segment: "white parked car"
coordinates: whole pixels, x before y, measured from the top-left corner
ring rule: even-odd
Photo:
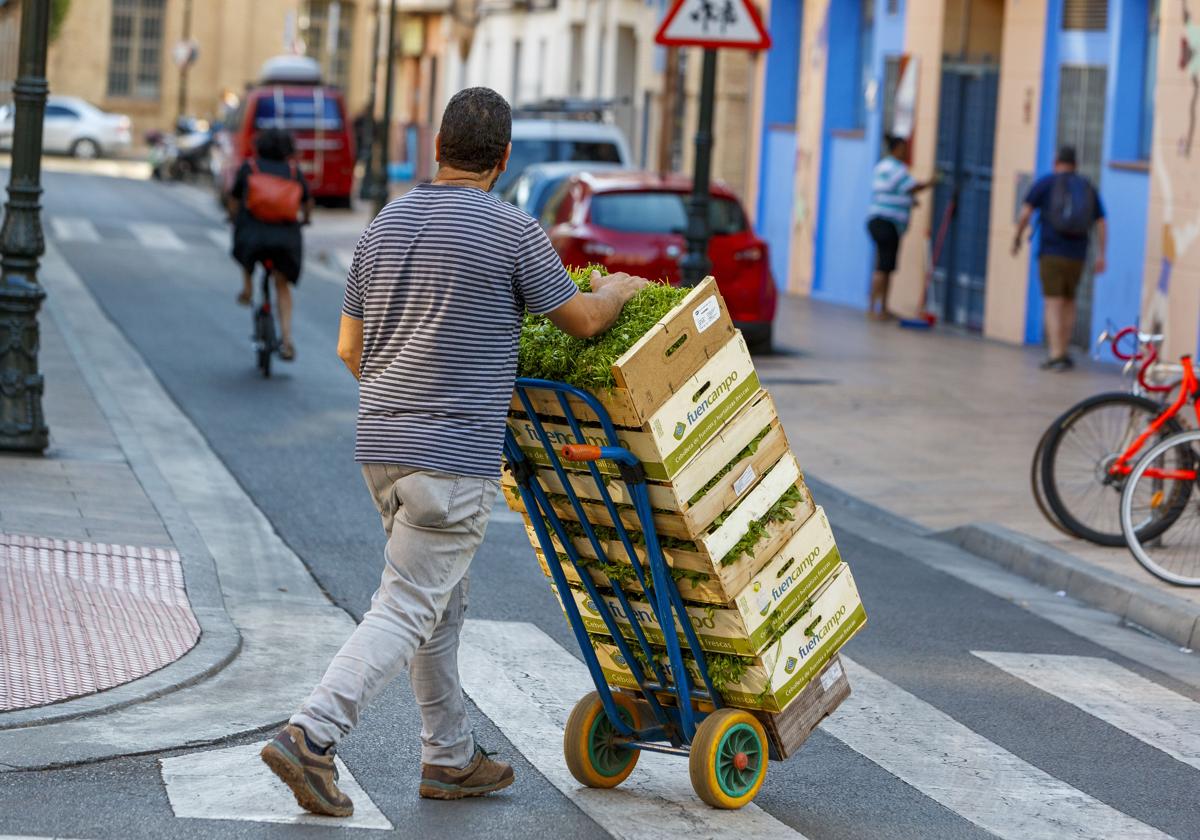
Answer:
[[[131,142],[131,121],[127,115],[108,113],[76,97],[50,96],[47,101],[43,130],[43,147],[45,152],[67,154],[78,158],[91,159],[128,147]],[[0,149],[11,149],[14,126],[14,105],[0,106]]]
[[[497,193],[503,193],[529,165],[562,161],[608,164],[623,167],[632,167],[632,155],[621,128],[608,123],[575,119],[556,119],[524,118],[518,113],[512,124],[512,151],[506,171],[501,176],[495,188]]]

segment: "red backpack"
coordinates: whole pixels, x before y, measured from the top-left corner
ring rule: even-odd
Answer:
[[[294,162],[289,162],[289,177],[278,176],[260,171],[256,159],[250,158],[249,165],[251,171],[247,180],[246,207],[251,216],[260,221],[272,224],[296,223],[299,218],[303,196],[303,188],[296,176],[296,167]]]

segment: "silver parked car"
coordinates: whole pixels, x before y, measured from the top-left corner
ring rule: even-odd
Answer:
[[[125,115],[108,113],[76,97],[50,96],[47,101],[43,130],[43,147],[45,152],[67,154],[78,158],[91,159],[128,147],[131,142],[131,119]],[[11,149],[14,126],[14,105],[0,106],[0,149]]]

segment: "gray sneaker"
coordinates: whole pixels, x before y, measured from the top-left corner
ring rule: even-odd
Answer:
[[[290,789],[301,807],[314,814],[339,817],[351,816],[354,810],[352,801],[336,785],[338,775],[332,749],[323,754],[310,750],[307,745],[304,731],[298,726],[289,724],[269,742],[265,745],[260,754],[263,761]]]

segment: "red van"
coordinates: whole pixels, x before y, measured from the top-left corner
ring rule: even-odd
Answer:
[[[287,56],[265,62],[260,83],[248,89],[239,106],[219,133],[214,149],[218,186],[222,194],[228,194],[241,163],[253,154],[253,140],[259,129],[280,128],[290,131],[295,138],[299,165],[317,202],[329,206],[349,207],[353,188],[355,153],[352,131],[341,89],[321,84],[319,66],[311,58]]]

